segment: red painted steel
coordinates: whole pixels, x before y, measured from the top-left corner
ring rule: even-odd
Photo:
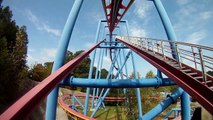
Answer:
[[[88,117],[89,116],[86,116],[83,114],[79,112],[77,112],[69,107],[68,105],[63,102],[67,99],[70,99],[72,97],[69,95],[65,95],[61,97],[60,97],[59,101],[59,105],[67,112],[69,113],[67,114],[71,114],[69,115],[73,116],[78,119],[79,118],[85,120],[96,120],[96,119]]]
[[[128,47],[140,56],[153,65],[174,81],[177,84],[181,87],[189,94],[194,98],[204,107],[212,114],[213,114],[213,99],[212,94],[213,96],[213,91],[208,88],[208,87],[192,77],[183,72],[179,69],[174,67],[166,62],[166,61],[155,56],[141,49],[134,46],[127,42],[122,40],[118,38],[116,39],[122,42]],[[199,74],[197,75],[202,75],[201,71],[199,71],[187,65],[182,63],[182,66],[186,68],[184,69],[190,69],[195,72]],[[207,75],[207,79],[213,81],[212,77],[208,76]],[[171,58],[168,58],[167,56],[167,60],[174,61],[174,62],[176,61]]]
[[[67,105],[64,101],[68,99],[72,99],[71,98],[73,94],[68,94],[61,96],[59,99],[59,105],[67,112],[72,116],[76,116],[74,117],[86,120],[97,120],[93,118],[91,118],[89,117],[84,115],[84,114],[77,112],[69,107],[69,105]],[[124,97],[105,97],[104,101],[123,101],[127,99]],[[85,95],[79,94],[75,94],[76,97],[81,98],[85,98]],[[99,98],[99,96],[95,96],[95,98]],[[92,96],[89,97],[92,98]]]
[[[123,0],[102,0],[102,2],[105,14],[109,28],[110,34],[110,38],[112,37],[112,33],[115,28],[120,21],[131,5],[134,1],[135,0],[129,0],[127,4],[128,5],[124,5],[124,4]]]
[[[105,101],[111,100],[114,101],[112,100],[117,101],[115,100],[122,101],[127,99],[124,97],[105,97],[104,101]],[[76,97],[81,98],[85,98],[85,95],[80,95],[82,94],[78,95],[80,94],[75,94]],[[63,95],[66,96],[70,95],[68,96],[72,96],[72,94],[68,94],[68,95]],[[95,96],[95,98],[99,98],[99,96]],[[89,98],[92,98],[92,96],[89,96]],[[63,97],[63,96],[62,96],[62,97]]]
[[[101,44],[104,40],[102,40],[102,41],[96,44],[91,48],[79,55],[75,58],[63,66],[45,79],[40,83],[33,88],[23,96],[11,106],[0,116],[0,120],[18,119],[22,119],[26,117],[36,106],[41,100],[45,97],[62,81],[70,72],[73,69],[87,56],[88,56],[90,52],[91,52]]]

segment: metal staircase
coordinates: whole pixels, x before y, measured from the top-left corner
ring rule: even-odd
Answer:
[[[213,100],[212,96],[213,92],[213,77],[209,75],[206,71],[213,71],[213,59],[211,56],[213,53],[213,48],[204,46],[187,43],[167,40],[163,40],[147,38],[131,37],[125,37],[117,36],[116,39],[124,43],[128,47],[153,65],[174,81],[177,84],[190,94],[194,98],[210,112],[213,113]],[[174,56],[178,58],[177,61],[171,57]],[[169,47],[172,43],[174,47]]]

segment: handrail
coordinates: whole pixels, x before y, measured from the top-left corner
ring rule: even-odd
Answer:
[[[175,49],[177,53],[178,59],[176,60],[172,58],[171,54],[165,54],[164,49],[163,47],[166,41],[162,42],[160,41],[159,47],[162,47],[161,51],[154,49],[152,41],[147,39],[143,41],[137,38],[131,37],[126,37],[126,39],[123,38],[125,37],[119,37],[119,35],[116,39],[121,42],[125,44],[125,45],[154,66],[171,79],[178,85],[182,88],[190,95],[194,98],[204,107],[212,114],[213,114],[213,101],[212,97],[213,89],[213,77],[209,75],[206,74],[205,69],[206,63],[203,63],[203,56],[202,49],[198,48],[199,56],[201,63],[201,65],[196,67],[195,68],[191,67],[189,63],[183,63],[181,59],[180,58],[180,54],[179,47],[182,45],[174,44],[172,45],[177,47]],[[212,55],[212,51],[208,51],[208,55]],[[170,44],[170,40],[166,42]],[[186,48],[184,47],[180,47],[184,49]],[[175,52],[170,52],[173,53]]]
[[[174,43],[182,45],[186,45],[196,47],[200,47],[202,49],[213,51],[213,48],[211,47],[206,46],[202,45],[193,44],[193,43],[182,42],[171,40],[173,41],[163,39],[159,39],[153,38],[155,39],[151,38],[140,37],[130,36],[117,36],[115,37],[119,37],[124,40],[126,39],[133,38],[137,38],[141,40],[141,39],[146,40],[162,41],[165,42]]]
[[[213,48],[211,47],[193,44],[192,43],[188,43],[175,41],[158,39],[148,38],[135,37],[127,36],[118,36],[116,37],[129,42],[140,47],[142,47],[145,49],[151,50],[154,52],[158,52],[164,55],[165,56],[172,55],[172,54],[178,57],[180,65],[183,63],[190,65],[196,69],[202,71],[203,80],[206,84],[207,78],[207,70],[212,72],[213,68],[213,60],[211,55],[213,55]],[[176,45],[173,47],[169,47],[171,43]],[[171,54],[167,54],[168,51]],[[176,52],[176,53],[174,52],[175,50]],[[186,55],[189,54],[191,55]],[[205,52],[205,56],[204,54]]]

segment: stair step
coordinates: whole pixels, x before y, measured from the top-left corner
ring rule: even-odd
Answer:
[[[173,66],[179,66],[179,64],[170,64]]]
[[[187,75],[194,76],[192,75],[197,75],[197,73],[187,73]]]
[[[178,63],[174,61],[169,61],[169,60],[166,62],[174,64],[178,64]]]
[[[206,83],[207,84],[213,82],[211,80],[207,80]],[[201,82],[204,84],[205,84],[205,82]]]
[[[190,69],[185,69],[180,71],[184,72],[190,72],[192,70]]]
[[[203,76],[197,76],[199,77],[195,77],[193,78],[199,80],[203,79]]]
[[[174,66],[172,65],[174,68],[182,70],[183,69],[185,69],[185,67],[181,67],[181,69],[179,65]]]
[[[180,65],[178,64],[170,64],[174,67],[180,69]]]
[[[213,86],[212,86],[210,87],[208,88],[212,90],[213,90]]]

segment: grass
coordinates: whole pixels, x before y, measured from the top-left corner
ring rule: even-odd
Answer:
[[[94,118],[98,119],[99,120],[113,120],[111,119],[116,120],[114,119],[119,120],[134,120],[134,118],[130,118],[125,114],[127,114],[125,110],[125,106],[106,106],[106,109],[105,109],[102,107],[101,106],[95,115]],[[76,90],[71,90],[63,88],[60,89],[61,95],[66,94],[81,94],[83,93]],[[163,115],[164,115],[172,108],[176,106],[177,105],[173,104],[157,117],[153,120],[161,120]],[[83,105],[85,101],[85,99],[84,98],[79,98],[79,100],[80,100]],[[79,106],[80,107],[77,107],[80,112],[83,113],[83,109]],[[88,111],[88,116],[90,116],[91,115],[93,111],[90,111],[90,108]],[[69,101],[66,101],[66,103],[71,103],[71,100],[67,100]],[[89,106],[91,106],[91,102],[90,102],[89,101]],[[151,103],[154,104],[156,105],[156,103]],[[90,100],[91,101],[91,98]]]
[[[98,120],[113,120],[111,119],[115,120],[113,119],[120,120],[125,120],[126,116],[125,117],[125,112],[122,111],[125,109],[119,106],[106,106],[106,109],[102,108],[104,107],[99,107],[101,108],[97,111],[95,116],[93,117],[96,118]],[[88,111],[88,116],[89,116],[91,115],[93,111],[88,110],[90,111]],[[78,109],[82,112],[84,110],[80,109],[82,110]]]

